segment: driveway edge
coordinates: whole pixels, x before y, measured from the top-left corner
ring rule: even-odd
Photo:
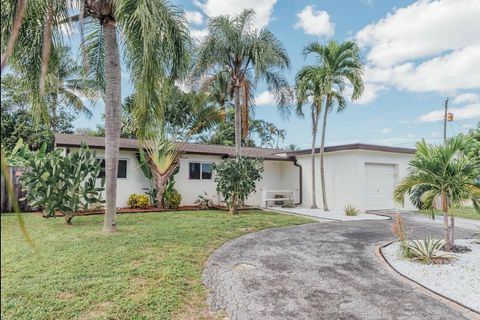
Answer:
[[[461,313],[468,318],[476,320],[480,320],[480,313],[468,307],[433,290],[428,288],[420,283],[404,275],[398,271],[387,261],[382,252],[382,248],[383,248],[397,241],[391,241],[386,243],[376,246],[375,250],[375,254],[382,265],[392,274],[398,279],[403,282],[409,284],[418,292],[428,296],[435,299],[440,302],[445,304],[451,307],[455,310]]]

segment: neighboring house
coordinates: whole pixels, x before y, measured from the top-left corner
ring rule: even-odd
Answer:
[[[408,163],[415,153],[414,149],[400,148],[359,144],[325,147],[325,163],[328,204],[332,210],[342,210],[346,204],[351,204],[363,210],[388,209],[398,208],[393,202],[392,197],[393,189],[407,172]],[[263,179],[257,183],[257,192],[250,196],[246,204],[254,206],[264,207],[268,199],[291,197],[298,206],[309,207],[311,203],[311,165],[310,150],[289,152],[279,149],[253,148],[246,147],[242,149],[242,156],[264,159]],[[182,148],[182,155],[178,172],[175,176],[176,188],[182,196],[182,205],[193,205],[200,195],[206,194],[215,202],[220,204],[222,197],[217,193],[212,164],[223,159],[235,156],[235,148],[227,146],[185,143]],[[151,188],[150,182],[144,175],[137,160],[138,142],[134,139],[120,139],[120,153],[117,194],[117,207],[125,207],[130,194],[143,193]],[[104,157],[105,139],[101,137],[61,134],[55,134],[55,145],[64,149],[66,153],[78,148],[82,142],[96,151],[99,159]],[[317,157],[317,204],[322,207],[319,162],[319,157]],[[268,205],[273,205],[279,201],[268,200]],[[412,205],[407,201],[406,209],[413,209]]]

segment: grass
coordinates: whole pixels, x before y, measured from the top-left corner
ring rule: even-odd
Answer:
[[[172,319],[209,318],[206,302],[207,291],[202,282],[202,269],[210,254],[226,241],[248,233],[268,228],[310,223],[314,220],[294,216],[256,211],[241,212],[237,217],[218,211],[191,211],[183,212],[123,214],[118,216],[118,233],[111,235],[101,234],[103,216],[88,216],[75,218],[72,226],[66,226],[62,218],[45,219],[33,214],[25,214],[25,224],[35,243],[35,247],[31,247],[25,242],[14,215],[1,215],[1,319]]]
[[[457,217],[476,220],[480,220],[480,214],[476,213],[474,209],[472,208],[454,208],[449,211],[454,213],[455,217]],[[440,210],[434,210],[435,216],[443,216],[443,212]],[[421,210],[420,212],[424,213],[425,214],[430,215],[430,211],[428,210]]]

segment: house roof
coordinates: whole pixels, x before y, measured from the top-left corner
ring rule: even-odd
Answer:
[[[82,135],[68,134],[57,134],[55,136],[55,145],[59,147],[77,147],[84,143],[91,148],[105,149],[105,138]],[[197,154],[214,155],[230,157],[235,157],[235,147],[229,146],[204,144],[186,143],[182,145],[182,152],[189,154]],[[242,155],[245,156],[255,158],[262,158],[268,160],[292,160],[292,156],[286,154],[285,150],[280,149],[260,148],[242,147]],[[120,138],[120,149],[127,150],[138,150],[138,140],[132,139]]]
[[[242,155],[247,157],[258,158],[269,160],[292,160],[298,155],[306,155],[311,153],[311,149],[307,149],[289,152],[282,149],[262,148],[242,147]],[[105,138],[82,135],[68,134],[56,134],[55,136],[55,145],[61,147],[76,147],[80,146],[82,142],[92,148],[105,149]],[[215,155],[229,157],[235,157],[235,147],[222,145],[204,144],[186,143],[182,145],[182,152],[189,154],[196,154]],[[415,154],[416,149],[366,144],[356,143],[334,146],[329,146],[325,147],[325,152],[332,152],[352,150],[363,150],[385,152],[405,154]],[[120,149],[127,150],[138,150],[138,140],[132,139],[120,138]],[[319,154],[320,148],[316,148],[315,152]]]
[[[377,145],[357,143],[349,144],[333,146],[325,146],[325,152],[331,152],[353,150],[363,150],[374,151],[395,153],[408,154],[415,154],[416,150],[412,148],[396,147]],[[310,154],[312,149],[305,149],[296,151],[288,152],[288,154],[293,156]],[[314,153],[319,153],[321,148],[316,148]]]

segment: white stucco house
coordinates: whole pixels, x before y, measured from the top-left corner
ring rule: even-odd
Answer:
[[[325,167],[328,205],[333,210],[342,210],[348,203],[362,210],[400,209],[392,200],[393,189],[407,173],[408,163],[415,153],[414,149],[361,144],[349,144],[325,147]],[[291,152],[277,149],[253,148],[244,147],[241,152],[244,156],[264,159],[264,168],[263,179],[257,183],[257,192],[250,196],[246,204],[261,207],[275,204],[274,197],[291,198],[299,207],[309,207],[311,203],[311,150],[303,150]],[[200,195],[207,194],[214,202],[221,203],[221,195],[217,193],[212,170],[212,163],[235,155],[234,147],[188,143],[183,146],[179,172],[175,175],[176,188],[182,195],[182,205],[193,205]],[[141,170],[137,158],[138,144],[136,139],[121,139],[117,194],[117,207],[126,207],[129,195],[135,193],[144,193],[151,188],[150,183]],[[63,134],[55,134],[55,147],[63,148],[66,153],[78,148],[83,143],[96,150],[97,158],[102,159],[104,155],[105,139],[101,137]],[[319,160],[317,156],[316,184],[317,188],[316,200],[318,205],[322,207]],[[404,209],[414,209],[413,205],[407,200]]]

